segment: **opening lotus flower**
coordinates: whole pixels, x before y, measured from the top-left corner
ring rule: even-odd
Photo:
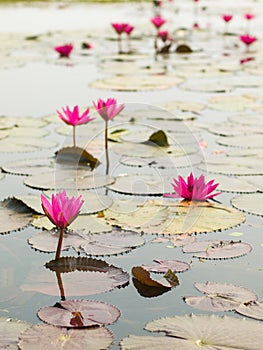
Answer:
[[[72,110],[67,106],[64,108],[62,108],[62,112],[61,112],[57,110],[57,113],[61,120],[63,120],[66,124],[74,126],[73,127],[73,147],[76,147],[76,131],[75,127],[78,125],[85,124],[95,119],[89,116],[89,112],[90,112],[89,108],[87,109],[81,114],[79,110],[79,106],[77,105],[75,106],[74,106]]]
[[[73,49],[73,44],[64,44],[66,45],[58,46],[54,47],[54,50],[60,54],[60,57],[64,57],[69,58],[70,55]]]
[[[108,144],[108,121],[112,119],[121,112],[124,108],[124,104],[118,105],[116,99],[112,98],[108,98],[107,100],[99,99],[98,99],[97,103],[93,101],[93,104],[95,108],[100,115],[105,121],[105,144],[106,164],[106,174],[110,173],[109,172],[109,165]]]
[[[77,198],[74,197],[70,198],[67,195],[65,190],[56,194],[52,194],[51,202],[41,193],[41,201],[42,207],[44,212],[48,218],[56,227],[60,229],[60,234],[56,254],[56,260],[60,257],[61,250],[64,232],[64,229],[74,221],[78,215],[82,206],[84,202],[81,195]]]
[[[125,29],[124,27],[124,32],[128,35],[130,35],[134,29],[134,26],[130,25],[131,24],[126,24]]]
[[[222,15],[222,19],[226,22],[230,22],[232,20],[233,16],[234,15],[226,14],[224,15]]]
[[[190,201],[203,201],[211,199],[220,194],[220,192],[212,193],[216,188],[219,184],[214,182],[214,180],[208,181],[210,182],[205,183],[205,178],[203,174],[198,178],[194,177],[191,172],[186,182],[182,176],[179,176],[178,179],[173,179],[174,182],[171,185],[173,186],[175,193],[168,194],[164,194],[165,197],[183,198]]]

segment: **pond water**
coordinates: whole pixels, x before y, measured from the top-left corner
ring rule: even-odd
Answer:
[[[120,201],[119,212],[138,202],[161,200],[170,179],[179,175],[188,176],[192,170],[196,175],[203,173],[210,179],[221,173],[244,180],[258,181],[253,193],[262,194],[262,139],[256,142],[255,135],[263,135],[262,107],[262,17],[262,3],[258,1],[241,1],[238,10],[234,1],[199,1],[198,14],[194,12],[193,1],[166,1],[160,11],[167,20],[166,27],[176,39],[172,44],[174,49],[179,42],[176,36],[180,27],[190,30],[184,42],[194,50],[188,55],[172,52],[167,55],[155,55],[153,45],[155,30],[149,19],[155,14],[151,3],[95,4],[65,4],[6,5],[0,6],[0,35],[3,46],[0,52],[0,112],[3,117],[0,124],[3,137],[0,141],[1,166],[4,170],[8,162],[36,158],[51,158],[57,150],[71,144],[71,128],[62,124],[55,111],[67,105],[89,107],[99,98],[115,97],[126,109],[110,123],[110,132],[123,129],[128,133],[119,135],[118,142],[110,142],[110,175],[116,177],[135,174],[131,181],[116,191],[109,186],[91,190],[92,193],[105,194],[116,202]],[[98,257],[130,274],[130,280],[127,286],[96,294],[80,295],[78,290],[67,299],[90,299],[112,304],[120,310],[121,315],[117,322],[106,327],[112,332],[114,339],[110,349],[120,349],[119,341],[129,335],[148,335],[144,328],[149,321],[168,316],[195,314],[212,314],[216,312],[195,309],[184,302],[183,297],[202,294],[193,286],[195,282],[212,282],[232,284],[253,290],[258,296],[258,301],[263,299],[262,268],[262,198],[259,196],[258,205],[245,210],[245,221],[233,227],[226,221],[213,232],[204,228],[201,234],[196,235],[197,240],[240,240],[251,245],[253,251],[234,259],[199,259],[172,244],[169,240],[157,243],[151,242],[156,235],[144,234],[145,244],[127,253]],[[14,318],[34,324],[41,323],[36,313],[41,307],[53,305],[60,300],[59,286],[55,296],[44,292],[47,281],[40,278],[46,274],[45,263],[53,259],[54,255],[32,249],[27,240],[41,230],[31,225],[0,236],[0,316]],[[185,261],[191,268],[183,273],[178,273],[179,285],[158,296],[146,297],[135,286],[131,272],[133,266],[151,265],[154,259]],[[187,166],[178,166],[178,158],[171,157],[162,147],[157,159],[165,162],[165,166],[130,166],[131,160],[148,163],[148,159],[154,160],[155,155],[146,157],[142,152],[150,152],[147,147],[141,149],[141,142],[146,141],[151,134],[160,129],[166,131],[170,143],[184,153]],[[93,126],[77,126],[78,143],[90,150],[102,163],[94,172],[94,178],[105,173],[103,141],[105,125],[93,109],[91,114],[97,118]],[[1,180],[1,199],[29,194],[40,195],[41,190],[24,184],[30,177],[7,172]],[[132,54],[118,54],[116,37],[110,22],[130,22],[135,28],[131,36]],[[222,184],[222,194],[215,198],[225,206],[232,209],[231,200],[245,193],[244,184],[235,190],[227,182]],[[243,16],[247,11],[256,15],[249,29],[258,39],[248,51],[237,37],[248,29]],[[151,182],[143,182],[144,193],[128,191],[149,174],[162,186],[160,193],[152,192]],[[74,48],[71,57],[59,59],[53,47],[72,41]],[[55,142],[54,146],[33,147],[27,134],[31,124],[33,139]],[[229,23],[230,35],[223,35],[225,26],[220,16],[224,13],[234,13],[233,21]],[[230,158],[226,166],[211,171],[211,163]],[[88,41],[95,45],[88,51],[81,48],[81,44]],[[218,315],[243,317],[233,312],[217,312]],[[195,163],[189,155],[191,146],[199,160]],[[76,250],[63,251],[63,256],[77,256]],[[194,21],[200,25],[200,30],[191,30]],[[46,130],[47,136],[38,136],[39,129]],[[252,163],[244,166],[243,160],[250,158]],[[12,125],[6,128],[1,125],[9,121]],[[61,168],[56,168],[55,175],[59,177]],[[248,58],[250,62],[241,64],[240,60]],[[161,275],[151,274],[153,278],[159,279]],[[43,122],[42,126],[35,124],[35,120]],[[90,284],[83,276],[83,284]],[[147,229],[157,231],[154,225]],[[144,218],[142,214],[133,220]]]

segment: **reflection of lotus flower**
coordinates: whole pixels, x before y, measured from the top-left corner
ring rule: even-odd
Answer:
[[[162,41],[165,42],[168,40],[172,40],[171,41],[173,40],[168,31],[158,31],[157,37],[158,35],[159,39],[160,37]]]
[[[106,174],[108,174],[109,170],[109,165],[108,144],[108,121],[112,119],[121,112],[124,108],[124,104],[118,105],[116,99],[112,98],[108,98],[106,101],[99,99],[96,104],[93,100],[93,104],[97,111],[100,115],[105,121],[105,145],[106,165]]]
[[[167,21],[160,16],[156,16],[152,18],[151,21],[154,26],[158,29]]]
[[[75,127],[77,125],[79,125],[87,123],[95,119],[96,118],[91,118],[89,115],[89,108],[85,110],[82,114],[80,114],[79,109],[80,108],[76,105],[71,111],[67,105],[66,108],[62,108],[62,112],[61,112],[57,110],[58,116],[66,123],[73,126],[73,144],[74,148],[76,146]]]
[[[65,190],[54,195],[53,193],[50,203],[44,195],[41,195],[41,201],[42,207],[46,215],[53,224],[60,228],[60,235],[56,253],[56,258],[57,260],[60,256],[64,231],[64,229],[73,222],[78,215],[81,207],[84,202],[81,195],[77,198],[74,197],[70,198],[67,195]]]
[[[65,44],[67,45],[59,46],[54,47],[54,50],[60,54],[60,57],[67,57],[67,58],[69,57],[71,52],[73,49],[73,45],[71,44]]]
[[[181,175],[178,178],[178,180],[174,178],[174,183],[172,183],[175,193],[173,194],[164,194],[165,197],[173,197],[177,198],[181,197],[187,200],[198,201],[203,201],[214,197],[220,194],[220,192],[215,193],[211,194],[217,187],[218,183],[215,184],[213,179],[206,184],[205,181],[204,175],[202,175],[198,178],[194,178],[192,172],[188,177],[186,182]]]
[[[226,15],[222,15],[222,19],[226,22],[228,22],[232,20],[233,16],[228,14],[224,14]]]

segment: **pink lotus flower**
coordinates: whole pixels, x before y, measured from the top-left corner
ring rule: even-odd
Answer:
[[[124,32],[127,25],[127,23],[111,23],[112,26],[119,35],[123,33]]]
[[[51,203],[42,193],[41,198],[41,202],[43,210],[50,221],[60,229],[60,234],[55,258],[58,259],[60,256],[61,251],[64,232],[64,229],[74,221],[78,215],[82,206],[84,202],[81,195],[77,198],[74,197],[70,198],[67,196],[66,191],[63,191],[56,194],[56,195],[52,194]]]
[[[186,182],[181,175],[178,178],[178,180],[174,178],[174,183],[172,183],[175,193],[173,194],[164,194],[165,197],[172,197],[179,198],[181,197],[187,200],[194,201],[204,201],[212,198],[220,194],[220,192],[215,193],[211,194],[217,187],[220,184],[214,182],[214,180],[212,180],[207,183],[205,181],[204,175],[202,175],[198,178],[194,178],[192,172],[188,177]]]
[[[126,24],[126,26],[124,30],[124,32],[128,35],[130,35],[133,30],[134,30],[134,26],[130,25],[131,24]]]
[[[233,16],[234,15],[224,14],[226,15],[222,15],[222,19],[226,22],[228,22],[232,20]]]
[[[251,20],[255,18],[255,15],[250,13],[246,13],[244,16],[245,19],[247,20]]]
[[[67,45],[59,46],[54,47],[54,50],[60,54],[60,57],[64,57],[68,58],[69,57],[71,52],[73,49],[73,45],[71,44],[65,44]]]
[[[80,114],[79,109],[78,105],[74,106],[72,110],[67,106],[64,108],[62,108],[62,112],[61,112],[57,110],[58,115],[62,121],[63,120],[66,123],[73,126],[84,124],[89,122],[95,119],[90,117],[89,114],[90,111],[89,108],[85,110],[82,114]]]
[[[166,23],[166,20],[164,19],[160,16],[156,16],[152,18],[151,21],[154,26],[158,29],[165,23]]]
[[[254,43],[257,39],[256,37],[248,34],[244,34],[246,35],[240,35],[239,38],[242,42],[248,46],[249,46]]]
[[[116,99],[112,98],[108,98],[106,101],[99,99],[96,104],[93,100],[93,104],[95,108],[102,118],[106,121],[113,119],[113,118],[121,112],[124,108],[124,104],[118,105]]]

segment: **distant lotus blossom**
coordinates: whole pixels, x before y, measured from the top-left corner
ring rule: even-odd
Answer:
[[[120,113],[124,108],[124,104],[122,104],[118,105],[116,99],[112,98],[108,98],[107,100],[98,99],[97,103],[93,101],[93,104],[95,108],[99,114],[105,121],[105,146],[106,166],[106,173],[108,176],[109,170],[109,163],[108,142],[108,121],[112,119]]]
[[[76,104],[76,106],[74,106],[72,110],[67,106],[60,111],[57,110],[57,113],[61,120],[65,122],[66,124],[74,126],[73,127],[73,147],[76,147],[76,132],[75,127],[78,125],[85,124],[95,119],[89,116],[89,112],[90,112],[89,108],[84,111],[81,113],[79,112],[79,108]]]
[[[64,229],[74,221],[78,215],[82,206],[84,202],[81,195],[77,198],[74,197],[70,198],[67,195],[65,190],[56,194],[52,194],[51,203],[42,193],[41,197],[41,201],[42,207],[44,212],[48,218],[56,227],[60,228],[60,234],[56,254],[56,259],[59,259],[62,245]]]
[[[244,34],[246,35],[240,35],[239,38],[245,45],[249,46],[254,43],[257,39],[256,37],[248,34]]]
[[[240,59],[240,64],[242,64],[240,65],[245,64],[254,60],[256,59],[253,57],[246,57],[248,58]]]
[[[156,16],[152,18],[151,21],[154,26],[158,29],[165,23],[166,23],[166,20],[160,16]]]
[[[169,31],[158,31],[157,36],[164,42],[166,42],[168,40],[172,41],[173,39],[170,35]]]
[[[247,20],[251,20],[255,18],[255,15],[250,13],[246,13],[244,16],[245,19]]]
[[[106,122],[107,119],[107,121],[112,119],[124,109],[124,104],[118,105],[116,99],[112,98],[108,98],[107,100],[98,99],[97,103],[93,101],[93,104],[95,108],[100,115]]]
[[[111,23],[112,26],[119,35],[123,33],[124,32],[127,25],[127,23]]]
[[[127,35],[130,35],[133,30],[134,30],[134,26],[130,25],[131,24],[126,24],[126,26],[124,30]]]
[[[73,45],[71,44],[65,44],[67,45],[58,46],[54,47],[54,50],[60,54],[60,57],[64,57],[68,58],[70,55],[73,49]]]
[[[222,19],[226,22],[230,22],[232,20],[233,16],[234,15],[226,14],[224,15],[222,15]]]
[[[211,199],[220,194],[220,192],[212,193],[216,188],[220,184],[214,182],[214,180],[208,181],[210,182],[205,183],[205,178],[203,174],[199,178],[195,178],[192,173],[188,177],[186,182],[182,176],[179,176],[178,179],[173,179],[174,183],[172,183],[175,193],[169,194],[164,194],[165,197],[170,197],[179,198],[181,197],[187,200],[194,201],[203,201]]]

